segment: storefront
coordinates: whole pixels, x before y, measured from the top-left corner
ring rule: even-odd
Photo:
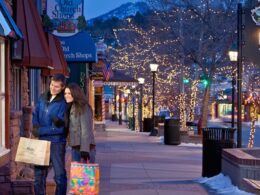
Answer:
[[[212,104],[211,106],[212,110],[211,108],[212,119],[217,118],[226,118],[230,117],[231,120],[231,117],[232,103],[230,94],[222,92],[219,92],[219,94],[217,94],[216,99]]]
[[[43,30],[41,18],[33,1],[29,0],[22,0],[13,5],[14,11],[13,9],[16,23],[23,35],[23,39],[12,42],[11,49],[11,64],[6,75],[9,75],[8,84],[10,85],[6,88],[10,90],[10,102],[9,106],[10,114],[10,147],[12,155],[10,161],[10,177],[13,182],[20,174],[26,168],[30,167],[29,165],[20,163],[14,163],[15,155],[20,136],[21,135],[28,137],[32,129],[32,111],[41,93],[49,88],[49,79],[53,71],[60,72],[58,65],[64,54],[59,52],[57,43],[61,44],[51,36],[48,36]]]
[[[105,116],[111,117],[106,119],[118,119],[119,124],[122,124],[122,121],[128,120],[129,114],[131,118],[133,116],[137,116],[137,113],[138,109],[134,109],[135,107],[138,108],[137,101],[135,101],[136,98],[133,93],[130,100],[129,92],[128,91],[133,88],[133,87],[138,85],[138,81],[134,78],[129,75],[126,75],[124,71],[114,70],[113,70],[109,79],[110,80],[105,81],[104,84],[107,88],[106,92],[108,92],[103,96],[107,97],[106,102]],[[129,111],[128,109],[131,104],[131,108]],[[134,112],[133,114],[133,110],[135,110]],[[137,121],[136,124],[138,124]]]
[[[9,88],[10,90],[9,82],[10,76],[9,78],[10,58],[10,48],[12,41],[17,40],[23,38],[22,32],[18,28],[11,16],[9,11],[3,1],[0,1],[0,168],[7,163],[10,159],[10,140],[9,142],[10,135],[10,131],[9,127],[10,125],[9,121],[10,113],[10,93]]]
[[[32,127],[31,123],[32,119],[32,109],[41,93],[48,87],[46,82],[51,75],[51,70],[59,71],[55,63],[60,60],[61,55],[58,50],[57,41],[48,38],[43,30],[41,18],[35,6],[34,1],[30,0],[23,0],[19,1],[12,1],[13,4],[7,2],[11,1],[0,1],[0,173],[0,187],[2,194],[21,194],[14,191],[18,189],[24,190],[23,187],[32,189],[31,180],[25,181],[16,189],[17,178],[22,177],[23,170],[30,167],[30,165],[19,163],[14,163],[17,146],[21,135],[28,136],[31,131]],[[12,14],[16,23],[14,23],[11,14]],[[46,70],[46,75],[42,74]],[[55,46],[54,50],[50,49]]]
[[[93,109],[94,107],[93,94],[94,92],[93,81],[90,80],[90,73],[93,63],[97,62],[97,56],[95,44],[89,34],[85,31],[82,31],[72,36],[60,36],[58,37],[61,43],[62,48],[64,53],[64,56],[69,68],[69,72],[70,76],[67,82],[74,82],[80,85],[86,94]]]

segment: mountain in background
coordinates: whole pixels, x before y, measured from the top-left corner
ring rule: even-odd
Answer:
[[[135,16],[137,12],[138,12],[143,15],[147,14],[153,10],[157,10],[161,11],[171,9],[174,7],[178,7],[187,8],[187,6],[183,1],[177,0],[173,0],[170,5],[169,3],[167,6],[159,4],[153,3],[155,4],[149,5],[144,2],[139,2],[133,3],[131,2],[123,4],[120,6],[110,11],[109,12],[94,18],[90,19],[87,21],[90,26],[96,20],[105,21],[110,19],[113,18],[123,19],[128,17],[131,16]],[[222,9],[226,9],[227,4],[218,0],[215,0],[211,2],[210,6],[214,9],[218,8]],[[197,7],[201,5],[201,1],[199,0],[192,0],[194,1],[188,2],[193,6]]]
[[[94,20],[100,20],[104,21],[110,19],[114,17],[115,18],[122,19],[126,18],[130,16],[135,16],[137,12],[144,14],[148,13],[151,9],[145,2],[140,2],[132,3],[128,2],[130,3],[123,4],[117,8],[112,10],[105,14],[99,16],[95,18],[93,18],[89,20],[88,21],[89,24],[92,24]]]

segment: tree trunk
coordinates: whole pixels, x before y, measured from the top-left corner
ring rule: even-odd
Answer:
[[[202,113],[202,122],[201,127],[203,128],[207,127],[208,113],[208,108],[210,93],[210,87],[211,87],[209,83],[205,89],[204,98],[203,97]]]

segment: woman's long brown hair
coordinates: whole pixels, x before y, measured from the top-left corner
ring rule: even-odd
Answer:
[[[86,108],[89,105],[88,102],[87,98],[82,90],[79,86],[78,84],[74,83],[70,83],[65,87],[69,89],[70,89],[71,94],[74,100],[73,99],[73,103],[75,106],[75,110],[76,114],[81,114]]]

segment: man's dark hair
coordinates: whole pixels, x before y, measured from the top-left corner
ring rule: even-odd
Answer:
[[[62,74],[54,74],[51,79],[53,81],[58,81],[62,83],[62,86],[65,86],[66,84],[66,77]]]

